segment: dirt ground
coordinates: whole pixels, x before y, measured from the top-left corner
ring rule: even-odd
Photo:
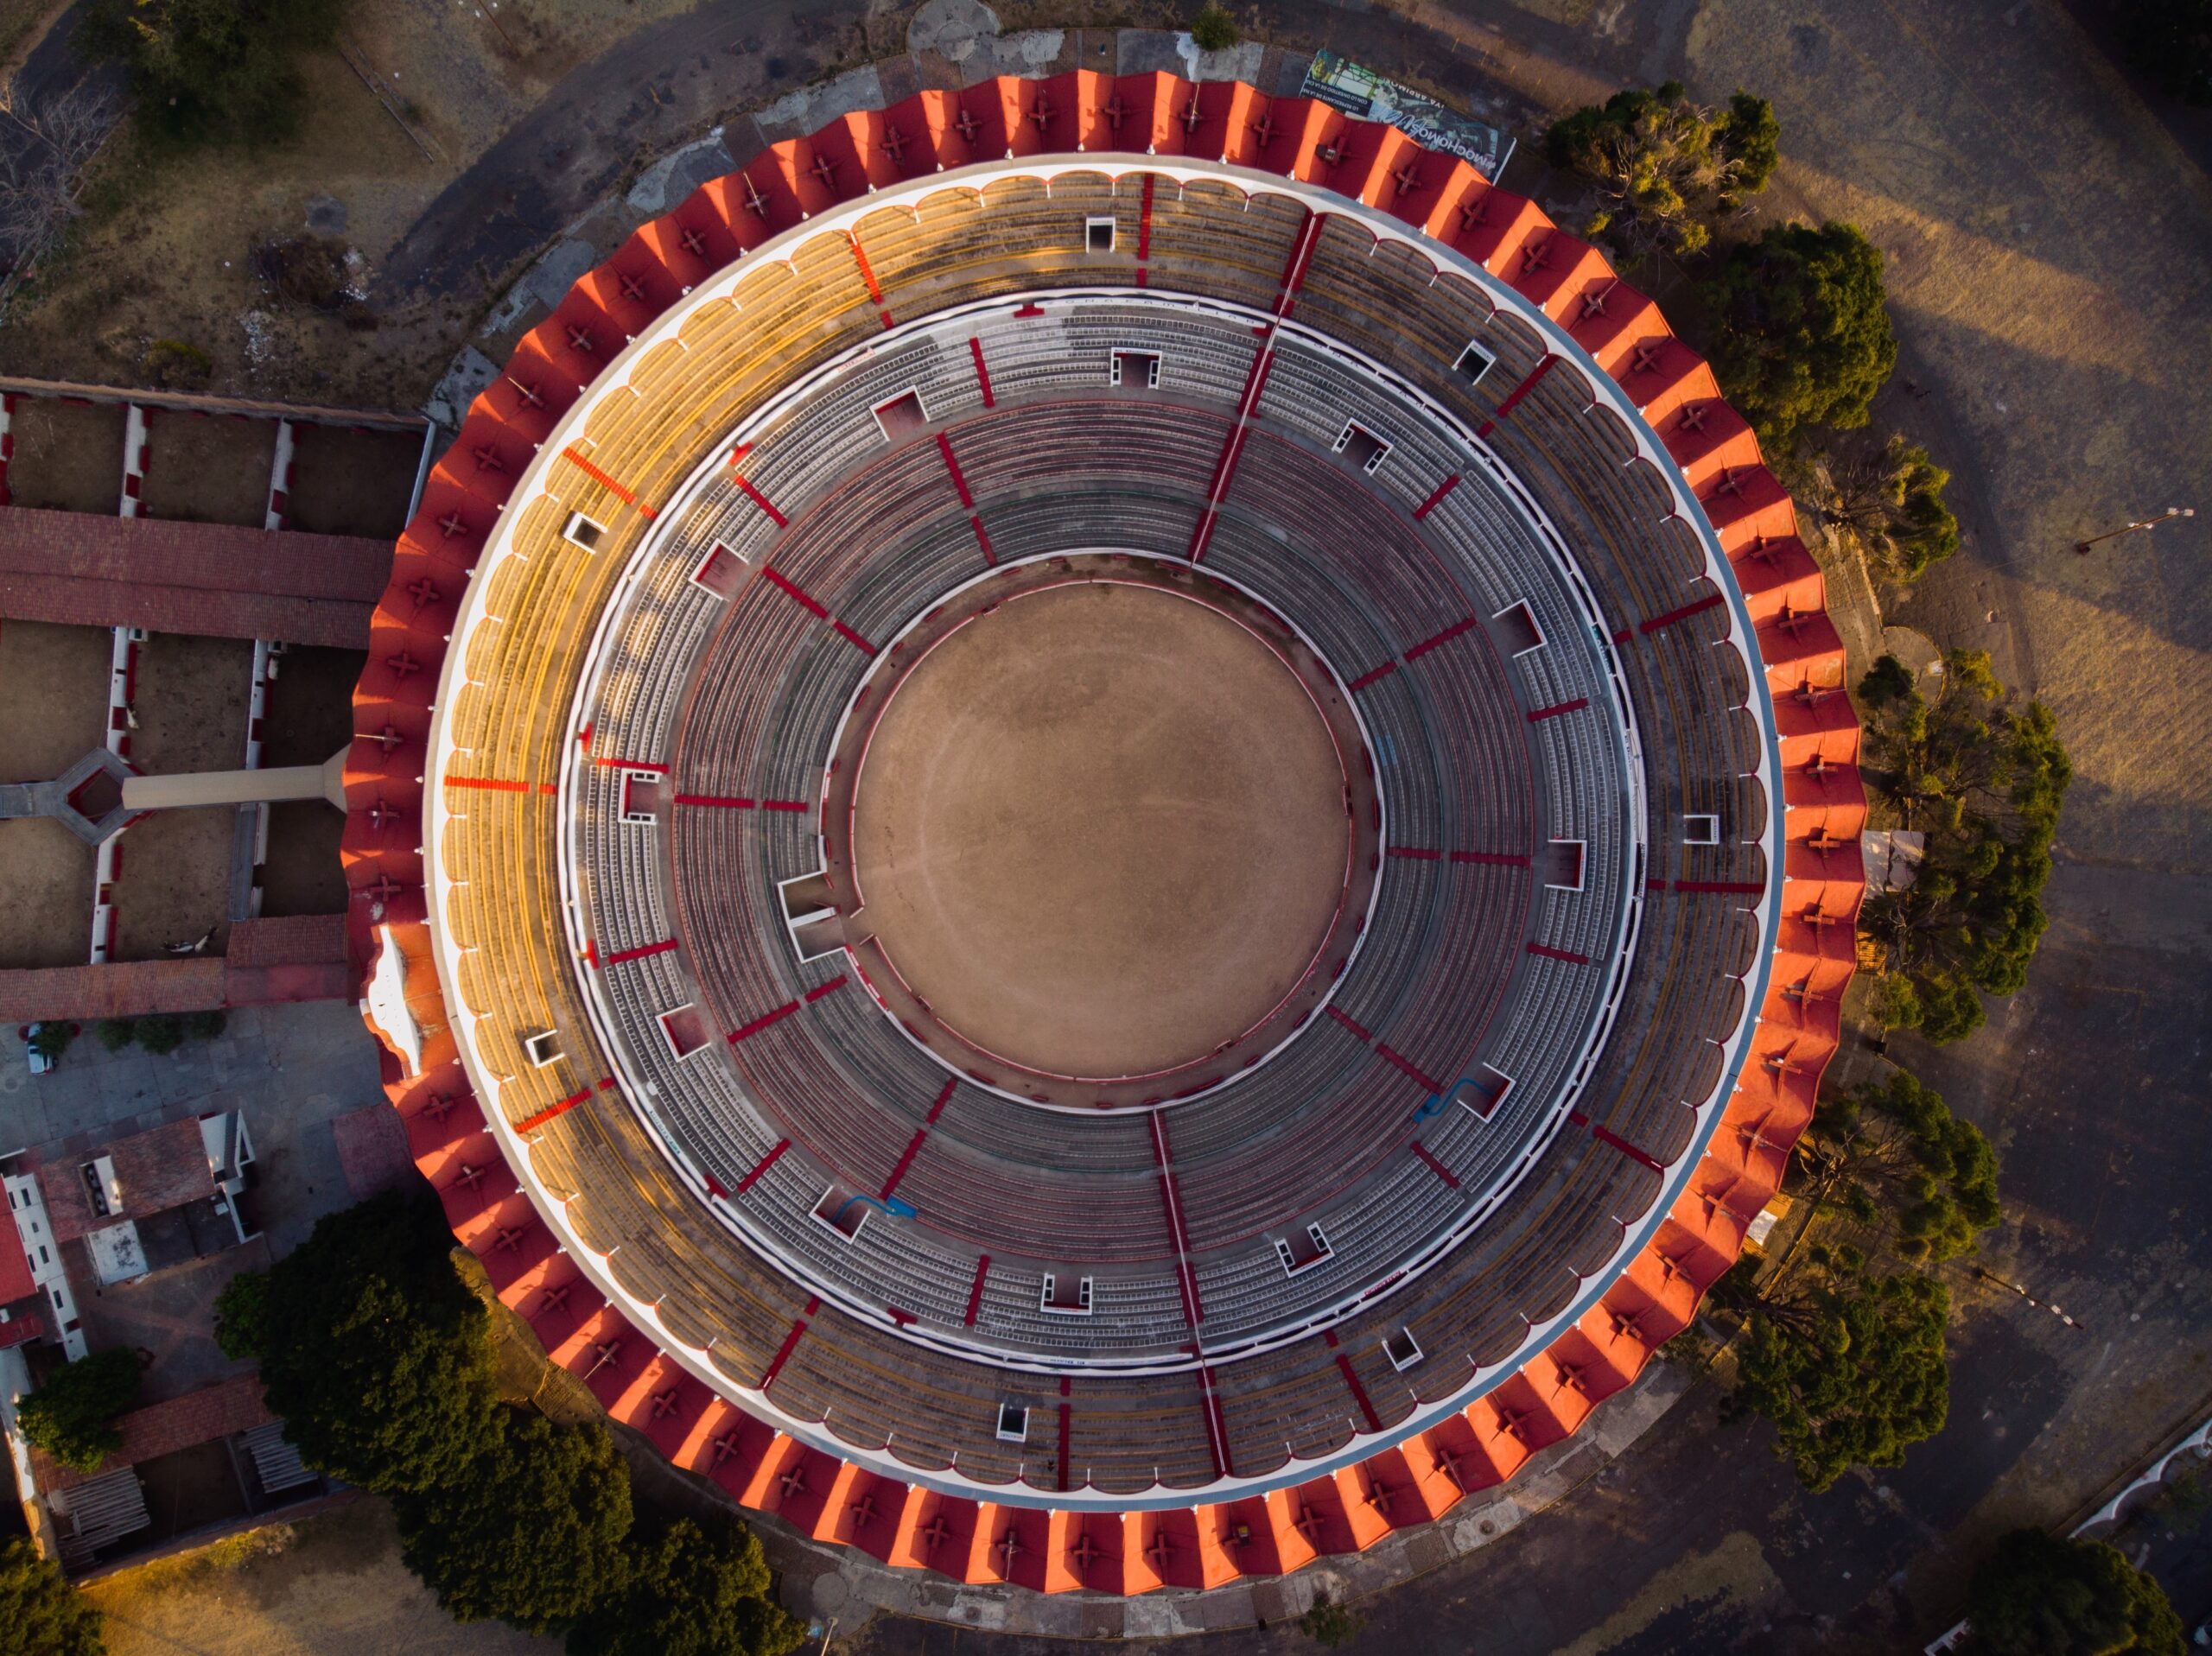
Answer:
[[[127,830],[118,841],[124,868],[111,886],[116,924],[110,959],[119,961],[161,958],[168,942],[199,939],[212,926],[218,930],[210,951],[221,954],[227,939],[231,861],[237,812],[232,807],[160,811],[150,814]]]
[[[263,915],[269,917],[342,912],[347,905],[347,891],[340,859],[340,843],[345,822],[342,814],[320,801],[280,803],[271,807],[268,857],[262,869]]]
[[[7,475],[13,505],[114,514],[121,499],[126,414],[123,408],[68,403],[49,398],[20,399],[10,418],[13,454]],[[10,366],[21,370],[11,338]]]
[[[1037,1069],[1086,1076],[1140,1075],[1198,1059],[1262,1020],[1300,977],[1332,920],[1343,887],[1348,832],[1342,803],[1345,782],[1330,734],[1299,681],[1253,636],[1205,606],[1147,587],[1093,584],[1056,587],[1011,600],[951,637],[897,687],[870,747],[856,797],[854,853],[869,923],[898,970],[948,1025],[975,1044]]]
[[[96,870],[96,852],[55,822],[41,818],[0,822],[0,868],[5,871],[5,901],[0,901],[0,968],[83,965],[89,958]]]
[[[149,774],[234,769],[244,765],[253,645],[247,640],[204,638],[156,632],[141,646],[134,704],[138,722],[132,733],[131,761]]]
[[[29,781],[53,778],[104,739],[112,636],[107,630],[9,619],[0,625],[0,699],[3,699],[7,715],[0,720],[0,781]]]
[[[365,1496],[296,1523],[272,1526],[99,1581],[84,1590],[105,1617],[103,1631],[109,1656],[513,1656],[559,1651],[559,1640],[531,1639],[496,1623],[460,1624],[450,1620],[401,1562],[390,1507]]]
[[[270,689],[264,726],[264,765],[271,768],[321,763],[352,739],[352,695],[365,658],[365,651],[295,646],[279,657],[276,680]]]
[[[264,521],[277,428],[273,421],[233,419],[168,409],[150,412],[146,473],[141,498],[147,515],[158,518],[261,526]]]
[[[289,526],[298,530],[394,539],[404,527],[423,445],[421,433],[357,429],[302,424],[295,426],[295,454],[289,504]]]

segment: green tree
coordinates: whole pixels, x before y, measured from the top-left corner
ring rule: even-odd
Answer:
[[[498,1407],[494,1432],[474,1461],[429,1488],[394,1498],[404,1558],[457,1621],[499,1620],[539,1635],[565,1627],[623,1589],[626,1569],[624,1542],[633,1520],[627,1472],[606,1429],[597,1424],[562,1427],[531,1412],[505,1405]]]
[[[1929,566],[1955,554],[1959,542],[1959,524],[1942,498],[1950,473],[1933,463],[1924,449],[1893,435],[1879,451],[1828,461],[1815,473],[1821,518],[1862,554],[1876,577],[1904,584],[1917,578]]]
[[[67,1050],[78,1033],[78,1025],[67,1020],[43,1019],[33,1025],[28,1044],[31,1051],[49,1061],[58,1060]]]
[[[86,1472],[96,1470],[123,1440],[113,1422],[136,1401],[143,1380],[136,1354],[125,1349],[110,1349],[62,1366],[17,1405],[17,1420],[26,1439],[67,1468]]]
[[[306,90],[292,60],[300,51],[327,49],[334,43],[346,0],[92,0],[77,38],[77,50],[89,61],[118,60],[129,67],[141,126],[157,137],[186,143],[233,142],[262,144],[288,138],[296,128]]]
[[[723,1520],[703,1526],[687,1520],[675,1522],[643,1544],[632,1540],[625,1583],[588,1612],[567,1634],[568,1656],[781,1656],[804,1641],[805,1627],[770,1599],[771,1577],[757,1539],[741,1525]]]
[[[2168,93],[2195,105],[2212,105],[2212,0],[2127,0],[2112,9],[2129,62],[2145,73]]]
[[[235,1275],[219,1295],[214,1306],[215,1340],[226,1356],[234,1361],[260,1358],[267,1352],[268,1273],[248,1269]]]
[[[98,1037],[103,1047],[110,1052],[121,1051],[134,1044],[137,1037],[134,1021],[128,1018],[111,1018],[101,1021],[98,1027]]]
[[[1969,1589],[1967,1656],[2182,1656],[2186,1649],[2183,1623],[2155,1578],[2132,1567],[2120,1551],[2102,1542],[2063,1539],[2034,1528],[2006,1533],[1974,1574]]]
[[[1779,127],[1769,102],[1738,91],[1726,111],[1715,111],[1691,101],[1681,83],[1670,81],[1654,90],[1624,90],[1600,105],[1585,106],[1553,124],[1546,136],[1547,156],[1554,166],[1573,172],[1595,187],[1604,203],[1584,227],[1591,237],[1603,237],[1632,257],[1662,250],[1680,255],[1695,254],[1711,242],[1711,216],[1738,210],[1745,196],[1763,190],[1777,165]]]
[[[1940,1094],[1901,1070],[1884,1083],[1872,1082],[1821,1099],[1810,1125],[1808,1146],[1836,1182],[1836,1200],[1851,1218],[1883,1234],[1891,1250],[1908,1263],[1935,1263],[1973,1251],[1980,1234],[2000,1221],[1995,1153],[1979,1127],[1953,1115]]]
[[[1238,42],[1240,34],[1232,18],[1216,0],[1210,0],[1192,16],[1190,29],[1193,42],[1199,49],[1211,52],[1228,49]]]
[[[1793,451],[1805,426],[1820,423],[1847,428],[1867,423],[1870,402],[1896,364],[1897,345],[1885,308],[1882,253],[1853,225],[1831,222],[1816,228],[1797,223],[1770,227],[1757,241],[1738,245],[1701,294],[1718,340],[1711,358],[1722,390],[1764,442],[1780,454]]]
[[[309,1465],[379,1494],[428,1490],[467,1476],[493,1437],[496,1408],[488,1314],[454,1268],[451,1236],[435,1197],[392,1191],[319,1221],[309,1240],[271,1269],[264,1298],[262,1373],[269,1404]]]
[[[1886,972],[1910,980],[1910,992],[1886,992],[1878,1010],[1893,1028],[1916,1026],[1932,1041],[1959,1039],[1986,1020],[1980,993],[2010,994],[2020,988],[2047,921],[2039,897],[2051,870],[2050,852],[2071,771],[2051,713],[2038,702],[2016,713],[1999,704],[2003,693],[1986,652],[1955,650],[1946,655],[1935,701],[1925,700],[1891,657],[1878,661],[1859,686],[1868,733],[1866,757],[1874,778],[1897,805],[1907,827],[1925,830],[1928,847],[1917,880],[1908,890],[1872,896],[1862,913],[1861,927],[1889,947]]]
[[[16,1538],[0,1551],[0,1656],[102,1656],[105,1647],[100,1634],[101,1615],[69,1583],[54,1561],[41,1557],[29,1538]]]
[[[1949,1301],[1943,1284],[1916,1272],[1872,1276],[1857,1249],[1815,1244],[1789,1289],[1753,1306],[1738,1353],[1738,1383],[1722,1405],[1725,1421],[1755,1414],[1772,1422],[1777,1434],[1777,1454],[1789,1462],[1802,1486],[1814,1494],[1824,1492],[1851,1468],[1901,1465],[1906,1448],[1940,1431],[1948,1410],[1944,1331]]]

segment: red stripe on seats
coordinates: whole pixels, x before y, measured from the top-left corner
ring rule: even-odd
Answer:
[[[983,406],[988,409],[995,407],[995,400],[980,337],[971,337],[969,343],[973,362],[981,390]]]
[[[1393,846],[1388,848],[1386,854],[1391,857],[1412,860],[1437,860],[1442,854],[1439,850]]]
[[[1395,660],[1390,660],[1351,682],[1348,686],[1348,689],[1356,692],[1387,676],[1396,669],[1398,664]]]
[[[591,462],[572,445],[563,447],[563,456],[613,493],[626,504],[635,506],[639,504],[634,492]],[[655,515],[650,507],[640,507],[641,511],[650,518]]]
[[[601,963],[603,968],[656,955],[674,950],[679,946],[677,939],[671,939],[626,950],[604,957]]]
[[[963,1326],[973,1326],[976,1321],[991,1257],[984,1254],[979,1258],[963,1320]]]
[[[779,529],[788,527],[786,518],[768,499],[743,476],[740,475],[734,478],[738,487],[757,505],[763,511]]]
[[[1378,1044],[1376,1048],[1377,1054],[1432,1093],[1440,1094],[1444,1089],[1440,1084],[1406,1057],[1386,1044]]]
[[[1588,1122],[1589,1130],[1592,1136],[1634,1160],[1656,1171],[1664,1171],[1663,1164],[1637,1146],[1595,1122]]]
[[[763,576],[817,618],[826,620],[830,617],[826,608],[772,566],[763,566]]]
[[[588,1100],[591,1094],[591,1089],[588,1088],[516,1123],[513,1129],[517,1133],[528,1133]]]
[[[1070,1445],[1071,1422],[1071,1405],[1064,1400],[1058,1406],[1059,1448],[1058,1453],[1058,1487],[1063,1492],[1070,1488]],[[1067,1383],[1065,1378],[1062,1382],[1064,1394]]]
[[[1450,860],[1453,862],[1527,868],[1532,866],[1530,857],[1524,855],[1459,851],[1450,853]]]
[[[1449,495],[1460,481],[1460,474],[1456,473],[1447,476],[1414,511],[1414,516],[1416,521],[1423,520]]]
[[[1152,223],[1155,175],[1147,172],[1142,178],[1137,258],[1141,265],[1148,260],[1150,232]]]
[[[994,549],[978,515],[970,514],[969,523],[987,565],[995,567],[996,562]]]
[[[1225,1421],[1210,1368],[1202,1362],[1197,1369],[1201,1386],[1203,1412],[1208,1428],[1211,1450],[1215,1462],[1217,1476],[1231,1476],[1233,1469],[1230,1459]]]
[[[957,1080],[949,1078],[944,1083],[925,1118],[925,1124],[933,1124],[944,1110],[957,1085]]]
[[[810,1004],[817,1000],[844,986],[848,980],[846,975],[842,974],[806,992],[803,1000]]]
[[[1672,888],[1678,892],[1705,893],[1726,893],[1755,895],[1764,894],[1767,888],[1764,885],[1753,882],[1700,881],[1675,881]]]
[[[935,439],[963,508],[973,511],[975,502],[955,456],[947,435],[941,433]]]
[[[533,784],[518,780],[448,775],[442,779],[447,785],[461,788],[499,792],[526,793],[535,790],[543,794],[551,794],[556,791],[556,784],[546,783]]]
[[[1590,957],[1582,955],[1547,946],[1530,941],[1526,946],[1528,953],[1541,957],[1580,965],[1590,963]]]
[[[1348,1015],[1332,1005],[1325,1009],[1331,1018],[1353,1034],[1363,1043],[1370,1042],[1373,1038],[1370,1031]]]
[[[761,809],[800,812],[807,811],[810,808],[806,802],[763,799],[758,803]]]
[[[1529,722],[1535,723],[1583,708],[1588,705],[1588,697],[1579,697],[1571,701],[1529,712],[1526,716]]]
[[[1642,623],[1639,631],[1645,635],[1694,616],[1725,603],[1725,594],[1715,593],[1702,600],[1681,607]]]
[[[726,1037],[728,1043],[734,1045],[798,1011],[801,1003],[796,999],[759,1017],[729,1033]]]
[[[806,1330],[807,1323],[806,1317],[811,1316],[819,1306],[819,1298],[810,1297],[804,1313],[795,1322],[767,1368],[760,1383],[760,1389],[765,1392],[773,1382]]]
[[[848,236],[856,263],[872,300],[879,308],[884,304],[883,295],[869,262],[856,236],[848,231]],[[892,325],[887,313],[884,319],[887,327]]]
[[[871,658],[877,653],[874,646],[861,635],[842,622],[833,619],[831,624],[834,630],[842,637]]]
[[[674,796],[674,803],[680,805],[729,809],[753,809],[757,803],[750,797],[678,793]]]
[[[1451,1188],[1460,1189],[1460,1180],[1417,1139],[1411,1142],[1409,1148],[1433,1172]]]
[[[1339,1353],[1336,1358],[1336,1362],[1361,1410],[1370,1431],[1379,1432],[1382,1429],[1382,1423],[1364,1387],[1358,1377],[1348,1356]]]
[[[1491,417],[1493,422],[1508,417],[1519,403],[1528,396],[1560,358],[1548,353],[1531,371],[1523,381],[1497,406]]]
[[[736,1194],[741,1195],[745,1193],[765,1175],[789,1148],[791,1141],[787,1138],[779,1141],[754,1166],[741,1181],[736,1189]]]
[[[880,1199],[888,1201],[908,1171],[927,1136],[926,1128],[915,1131],[909,1144],[880,1192]]]
[[[1478,625],[1478,618],[1469,617],[1403,652],[1403,658],[1409,663],[1421,656],[1463,635]]]

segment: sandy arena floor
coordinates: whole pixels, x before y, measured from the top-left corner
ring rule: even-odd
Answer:
[[[1027,1067],[1061,1075],[1111,1077],[1149,1073],[1199,1059],[1262,1019],[1303,974],[1332,919],[1343,886],[1348,845],[1344,773],[1329,733],[1296,677],[1243,628],[1201,604],[1149,587],[1095,584],[1056,587],[1011,600],[950,638],[898,686],[869,749],[857,796],[854,853],[868,923],[903,977],[966,1040]]]

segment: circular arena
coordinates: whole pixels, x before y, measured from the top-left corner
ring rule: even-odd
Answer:
[[[401,542],[357,698],[345,846],[369,1017],[416,1159],[499,1295],[617,1418],[748,1506],[894,1564],[1051,1591],[1198,1589],[1362,1549],[1505,1480],[1629,1383],[1736,1256],[1808,1118],[1851,971],[1864,809],[1840,646],[1789,503],[1706,367],[1596,253],[1461,162],[1317,104],[1228,83],[1079,73],[926,93],[772,149],[641,229],[531,333],[474,406]]]

